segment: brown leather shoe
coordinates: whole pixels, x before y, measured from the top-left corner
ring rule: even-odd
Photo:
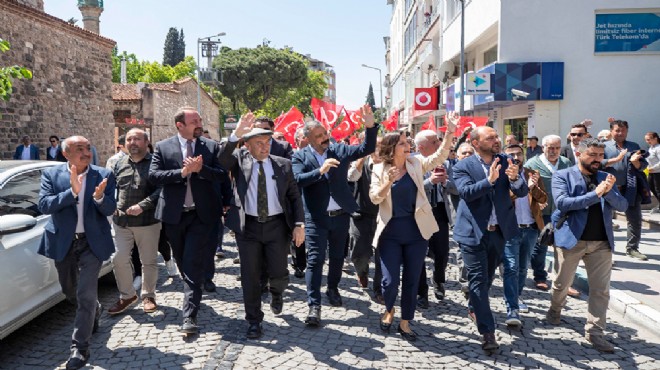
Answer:
[[[356,274],[359,284],[361,288],[367,288],[369,282],[368,277],[369,276],[365,275]]]
[[[122,299],[120,298],[113,306],[108,309],[108,314],[113,315],[115,315],[123,312],[131,306],[137,303],[138,297],[136,294],[134,297],[126,299]]]
[[[496,340],[494,333],[485,333],[484,335],[483,333],[482,344],[482,349],[485,351],[493,351],[498,349],[499,345]]]
[[[157,305],[155,301],[155,298],[151,297],[145,297],[142,302],[143,306],[143,309],[145,313],[151,313],[156,311],[157,309]]]
[[[587,333],[586,336],[586,340],[592,344],[595,349],[601,352],[608,353],[612,353],[616,350],[613,345],[607,341],[603,335],[591,335]]]

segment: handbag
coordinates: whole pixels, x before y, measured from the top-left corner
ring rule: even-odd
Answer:
[[[554,245],[554,232],[556,228],[553,226],[552,222],[548,222],[540,232],[537,240],[537,244],[541,245],[550,246]],[[558,220],[557,224],[557,228],[561,228],[561,227],[568,217],[571,212],[568,212]]]

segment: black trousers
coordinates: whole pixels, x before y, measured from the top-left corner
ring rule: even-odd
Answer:
[[[196,319],[202,296],[202,287],[204,276],[205,260],[208,250],[209,239],[216,240],[217,234],[217,229],[212,223],[203,223],[196,211],[182,212],[180,223],[176,224],[163,223],[176,262],[184,282],[184,296],[182,312],[184,318],[191,317]]]
[[[448,262],[449,250],[449,220],[446,211],[444,202],[440,202],[437,206],[433,208],[433,213],[437,222],[439,227],[439,231],[433,234],[429,240],[429,250],[432,254],[434,261],[434,269],[433,280],[435,284],[444,284],[446,281],[446,270]],[[429,287],[427,277],[426,268],[422,268],[418,290],[418,295],[422,297],[428,297],[428,293]]]
[[[246,316],[246,320],[250,323],[261,323],[264,315],[261,309],[261,276],[265,265],[270,291],[274,295],[281,295],[289,284],[289,272],[287,268],[287,259],[289,238],[287,224],[283,215],[265,223],[260,223],[250,216],[246,216],[244,233],[236,233],[236,240],[239,252],[241,275],[241,282]]]
[[[648,179],[651,192],[655,195],[656,199],[660,202],[660,173],[650,173]]]

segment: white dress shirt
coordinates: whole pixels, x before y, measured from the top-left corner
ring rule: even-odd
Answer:
[[[269,157],[262,161],[266,180],[266,185],[268,197],[268,215],[271,216],[282,214],[283,210],[279,201],[279,196],[276,181],[274,177],[274,172],[271,160]],[[246,214],[251,216],[258,217],[258,202],[257,198],[258,192],[259,165],[256,159],[252,158],[253,163],[252,172],[248,186],[248,190],[246,195],[245,208]]]
[[[30,160],[31,158],[30,153],[31,155],[30,146],[29,144],[28,146],[24,146],[23,149],[21,159],[24,160]]]
[[[182,154],[182,164],[183,162],[187,156],[187,143],[188,139],[183,138],[180,134],[176,134],[179,141]],[[190,153],[191,158],[194,154],[196,141],[196,139],[192,140],[191,145],[193,153]],[[193,200],[192,204],[186,206],[189,207],[195,207],[194,200]],[[187,177],[189,181],[190,179],[191,174],[189,173]]]
[[[318,154],[318,152],[312,148],[309,149],[313,152],[313,153],[319,165],[321,167],[327,158],[327,154],[328,150],[326,149],[323,154]],[[340,210],[341,208],[336,202],[330,194],[329,201],[329,203],[327,209],[327,211],[333,211]],[[329,177],[327,172],[325,175],[326,179]]]
[[[77,210],[77,221],[75,233],[85,233],[84,224],[84,200],[85,202],[84,196],[86,188],[86,177],[89,171],[89,165],[83,174],[79,174],[79,177],[81,177],[81,186],[79,194],[76,196],[78,197],[76,206]],[[70,163],[67,163],[67,169],[70,173]]]

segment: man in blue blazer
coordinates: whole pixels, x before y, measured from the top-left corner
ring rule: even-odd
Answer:
[[[39,148],[32,144],[31,145],[31,140],[30,136],[26,135],[22,137],[22,141],[23,145],[17,146],[13,159],[18,160],[39,160],[40,158],[39,152]]]
[[[69,302],[77,302],[77,307],[72,338],[71,355],[66,365],[66,369],[77,369],[83,367],[89,359],[89,342],[92,334],[98,325],[98,321],[102,308],[97,298],[98,277],[103,261],[107,260],[115,250],[108,218],[116,210],[115,191],[115,178],[109,170],[91,164],[90,142],[82,136],[71,136],[62,143],[63,152],[69,163],[51,167],[43,172],[38,209],[44,214],[50,214],[51,218],[45,226],[38,253],[54,260],[62,290]]]
[[[309,313],[305,321],[308,326],[320,326],[321,287],[322,273],[326,252],[329,249],[329,266],[327,295],[332,306],[342,306],[342,301],[337,288],[341,277],[345,246],[347,241],[350,215],[358,210],[358,206],[348,185],[347,176],[350,163],[375,151],[378,127],[375,123],[371,110],[366,104],[361,110],[362,120],[366,128],[366,140],[359,146],[351,146],[344,144],[330,143],[328,132],[319,121],[308,121],[304,127],[304,134],[309,141],[309,145],[295,153],[292,159],[293,172],[297,182],[302,191],[305,214],[306,237],[305,242],[308,253],[306,277]]]
[[[479,333],[483,335],[482,348],[486,351],[492,351],[499,348],[494,336],[495,322],[490,308],[488,294],[496,269],[502,258],[505,242],[519,233],[515,212],[510,196],[510,190],[517,197],[527,196],[528,192],[527,184],[519,175],[518,166],[512,163],[512,159],[506,155],[500,154],[501,146],[497,133],[493,128],[482,126],[471,132],[471,142],[475,150],[475,154],[458,162],[453,168],[454,182],[459,192],[460,200],[457,211],[453,235],[455,241],[459,243],[468,274],[469,286],[469,315],[475,318]]]
[[[222,210],[214,184],[226,178],[226,173],[221,167],[218,159],[219,153],[219,143],[203,137],[202,120],[198,112],[192,108],[182,108],[175,114],[174,121],[179,134],[156,143],[149,172],[149,181],[163,187],[155,212],[155,217],[160,220],[172,247],[173,255],[184,280],[183,323],[179,330],[184,333],[193,334],[198,332],[197,315],[201,300],[204,277],[205,262],[210,256],[208,252],[216,239]]]
[[[612,224],[612,210],[625,211],[629,203],[618,191],[615,176],[599,170],[604,157],[605,145],[594,139],[586,139],[578,144],[576,152],[577,165],[556,172],[552,179],[552,190],[557,208],[552,216],[552,221],[556,228],[554,235],[558,253],[558,273],[553,285],[551,304],[546,317],[551,324],[559,326],[561,311],[566,302],[568,287],[572,284],[576,269],[580,260],[584,260],[589,282],[588,314],[585,327],[586,339],[593,344],[594,348],[602,352],[613,352],[614,348],[604,337],[607,309],[609,302],[609,291],[614,243]],[[559,220],[565,220],[561,225]]]

